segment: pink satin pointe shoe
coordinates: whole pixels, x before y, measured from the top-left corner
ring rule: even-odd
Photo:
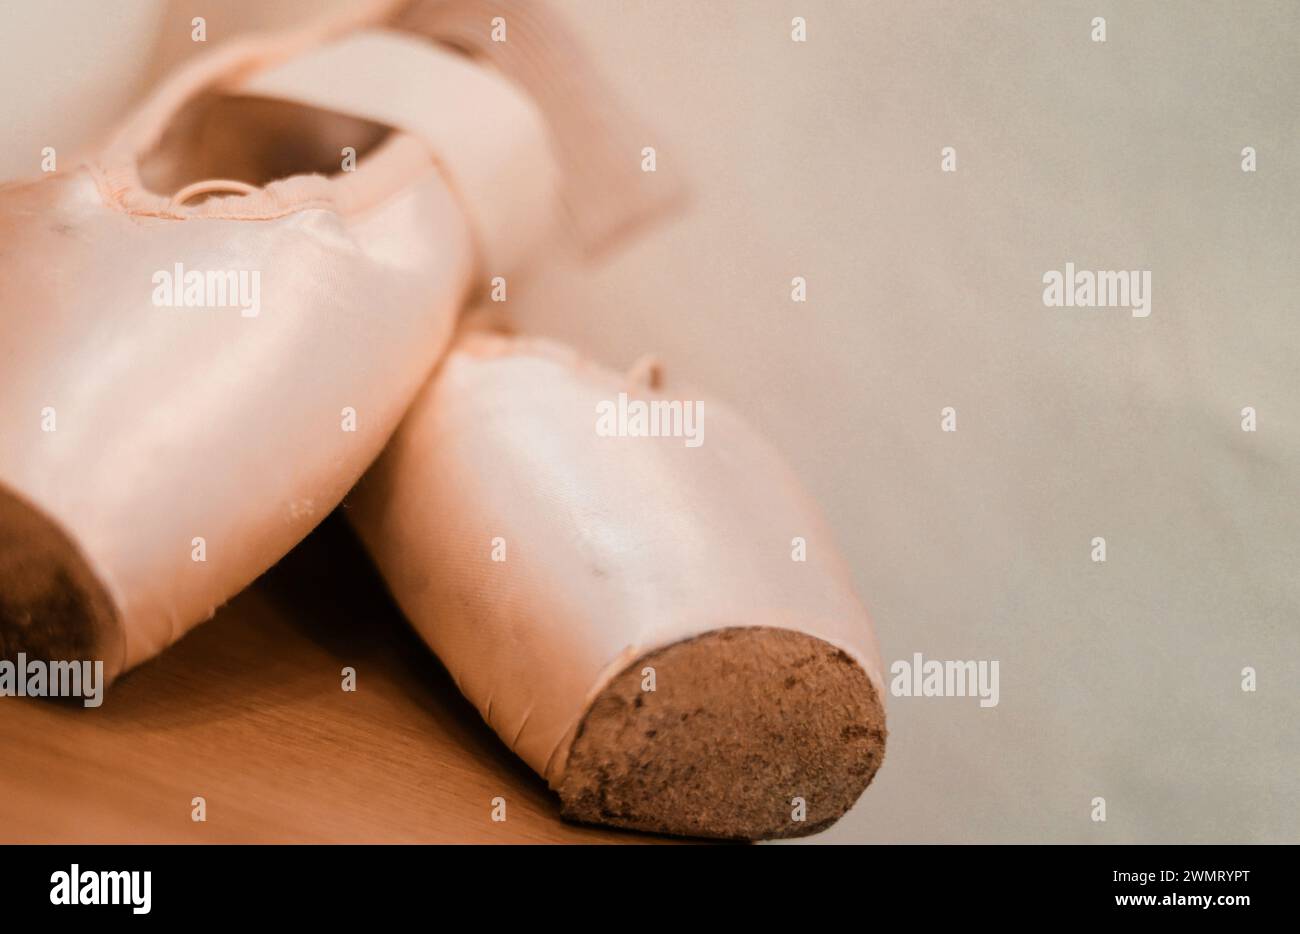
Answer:
[[[676,834],[749,839],[805,835],[827,827],[855,802],[882,763],[885,748],[884,681],[875,635],[824,520],[778,455],[724,406],[663,393],[653,366],[625,379],[546,341],[470,331],[457,343],[418,397],[389,446],[349,498],[347,513],[405,613],[497,734],[559,793],[566,817],[584,821]]]
[[[154,92],[101,150],[76,169],[0,191],[0,657],[103,659],[108,679],[160,652],[281,557],[333,508],[377,455],[446,346],[468,292],[515,269],[563,211],[588,245],[600,242],[637,211],[622,181],[636,173],[635,150],[615,168],[601,142],[585,147],[571,137],[574,128],[602,128],[600,113],[574,99],[563,76],[547,82],[548,54],[530,56],[527,22],[517,27],[497,66],[462,53],[494,49],[474,3],[375,4],[297,32],[230,42],[195,60]]]

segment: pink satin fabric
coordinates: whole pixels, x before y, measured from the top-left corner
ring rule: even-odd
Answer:
[[[109,678],[156,654],[278,560],[331,510],[375,458],[447,344],[474,273],[488,257],[509,263],[539,237],[553,208],[554,175],[542,125],[522,93],[452,52],[392,34],[353,34],[338,41],[333,73],[314,71],[326,91],[393,48],[441,80],[413,85],[409,97],[374,99],[375,113],[418,129],[447,106],[466,107],[488,126],[499,113],[515,118],[489,136],[423,138],[400,130],[358,162],[355,172],[291,177],[259,188],[191,203],[142,187],[135,161],[157,141],[175,111],[196,93],[216,87],[270,95],[294,85],[280,69],[260,70],[307,43],[303,38],[260,38],[198,60],[153,95],[100,155],[69,173],[0,190],[0,306],[7,321],[0,331],[0,482],[60,525],[109,592],[121,624],[121,637],[103,648]],[[155,277],[179,268],[193,272],[257,272],[261,291],[256,316],[232,307],[158,307]],[[366,98],[356,94],[345,102],[363,118]]]
[[[255,578],[311,530],[372,462],[442,353],[467,294],[521,264],[564,208],[583,248],[594,250],[672,202],[678,191],[666,174],[646,180],[625,141],[635,138],[562,29],[539,8],[517,8],[510,43],[490,43],[477,0],[373,0],[287,33],[234,40],[196,58],[155,90],[84,165],[41,181],[0,187],[0,484],[62,528],[110,595],[121,629],[102,649],[110,678],[160,652]],[[202,94],[240,95],[329,109],[394,128],[386,143],[359,160],[354,173],[290,175],[257,187],[200,179],[187,192],[232,191],[192,201],[145,187],[139,166],[187,103]],[[261,309],[157,307],[154,276],[179,267],[192,272],[258,272]],[[354,411],[356,431],[343,428]]]
[[[381,448],[450,335],[471,267],[470,232],[451,192],[431,166],[407,191],[362,216],[345,217],[324,207],[307,207],[270,222],[142,220],[109,207],[86,171],[5,193],[0,202],[0,243],[4,244],[0,305],[8,317],[0,341],[0,420],[6,442],[0,449],[0,480],[62,525],[109,589],[124,622],[125,642],[121,657],[104,660],[113,675],[159,652],[277,560],[332,509]],[[189,269],[261,270],[260,315],[247,319],[235,308],[197,309],[152,306],[152,275],[179,262]],[[343,408],[357,410],[357,431],[341,431]],[[56,431],[42,431],[42,409],[55,409]],[[192,561],[192,540],[206,541],[206,562]]]
[[[771,626],[808,633],[842,648],[862,665],[882,698],[885,694],[881,662],[873,630],[822,515],[775,451],[722,404],[640,386],[549,342],[472,333],[459,342],[419,397],[379,461],[349,498],[350,516],[405,612],[494,731],[554,787],[562,774],[575,729],[590,702],[612,677],[647,651],[721,627]],[[634,398],[704,402],[704,443],[689,448],[680,437],[606,437],[596,433],[597,406],[622,392]],[[806,540],[806,561],[792,561],[795,537]]]

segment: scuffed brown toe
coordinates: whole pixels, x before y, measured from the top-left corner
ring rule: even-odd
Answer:
[[[832,644],[798,632],[762,627],[720,629],[644,655],[616,677],[596,698],[577,731],[559,788],[565,818],[668,834],[737,839],[761,839],[802,836],[827,828],[854,804],[882,764],[886,738],[884,710],[875,688],[859,664]],[[655,691],[642,690],[646,668],[654,668]]]
[[[29,658],[49,661],[101,659],[120,648],[120,624],[110,597],[72,541],[55,522],[26,501],[0,485],[0,658],[13,660],[22,652]]]

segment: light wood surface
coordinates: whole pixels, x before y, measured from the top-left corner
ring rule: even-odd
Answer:
[[[0,842],[657,842],[654,837],[564,823],[558,816],[558,801],[538,778],[496,738],[400,616],[342,518],[337,513],[277,567],[159,658],[120,678],[97,710],[69,701],[0,697]],[[341,690],[343,666],[357,669],[357,692]],[[206,798],[207,822],[193,822],[191,800]],[[492,821],[493,797],[506,798],[506,821]]]

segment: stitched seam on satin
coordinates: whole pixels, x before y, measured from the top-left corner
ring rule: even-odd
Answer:
[[[183,66],[173,81],[193,80],[190,91],[158,120],[166,124],[189,97],[250,67],[260,67],[256,51],[282,47],[276,38],[290,40],[299,48],[378,22],[474,52],[517,81],[541,106],[561,149],[565,175],[564,204],[579,243],[590,253],[596,253],[680,203],[684,191],[661,172],[655,190],[646,188],[640,173],[613,155],[632,135],[632,122],[595,74],[583,49],[551,9],[502,0],[517,29],[522,26],[524,35],[507,44],[485,41],[482,11],[500,12],[499,7],[476,0],[371,0],[363,9],[346,11],[291,32],[233,40],[244,49],[222,50],[236,64],[229,70],[201,81],[190,78],[192,66]],[[131,171],[129,190],[144,191],[135,168],[142,140],[161,133],[160,126],[139,126],[140,115],[156,108],[172,89],[166,85],[148,99],[126,125],[133,135],[116,137],[106,153],[116,167],[110,170],[97,163],[91,166],[104,203],[130,216],[186,220],[197,219],[270,220],[320,206],[320,198],[276,210],[247,213],[179,213],[160,207],[134,207],[127,204],[123,187],[105,185],[117,175]],[[341,215],[354,213],[326,203]]]
[[[209,219],[232,220],[273,220],[310,210],[325,210],[345,219],[356,219],[376,210],[407,193],[429,173],[436,173],[464,211],[463,202],[452,179],[436,157],[426,155],[422,150],[420,159],[405,160],[411,167],[418,166],[410,175],[405,186],[392,185],[378,196],[340,200],[336,198],[314,197],[269,211],[203,212],[201,208],[179,212],[169,208],[174,202],[143,189],[133,166],[123,166],[114,171],[95,161],[85,163],[106,206],[130,217],[151,217],[183,221]],[[127,192],[140,192],[157,207],[134,207],[126,202]],[[301,175],[273,182],[279,186],[299,180],[319,179],[322,184],[338,184],[323,176]],[[254,198],[262,200],[279,193],[283,188],[272,191],[262,187],[257,194],[240,197],[241,202]],[[393,163],[392,171],[406,168],[399,159],[390,154],[387,160]],[[121,184],[114,181],[117,177],[125,179]]]
[[[272,62],[345,33],[390,19],[404,0],[366,0],[362,5],[310,21],[308,25],[292,29],[240,37],[182,65],[131,113],[100,155],[86,163],[105,205],[130,217],[151,217],[179,220],[215,219],[236,220],[272,220],[311,209],[331,210],[343,217],[370,209],[404,190],[397,186],[377,199],[341,206],[337,201],[318,196],[273,210],[229,213],[177,212],[165,208],[171,202],[146,190],[139,177],[138,162],[142,154],[156,144],[166,126],[187,103],[204,90],[219,87],[249,70],[267,66],[261,54],[269,50],[287,55],[270,55]],[[126,202],[131,193],[151,202],[149,206],[132,206]],[[204,62],[228,62],[223,70]],[[178,95],[164,110],[163,102]],[[142,120],[150,115],[157,118],[146,124]]]
[[[275,211],[242,213],[226,212],[201,214],[197,213],[181,213],[164,209],[132,207],[125,204],[117,188],[109,180],[112,173],[97,163],[86,163],[87,167],[106,206],[130,217],[147,217],[183,221],[210,220],[232,220],[265,221],[278,219],[308,210],[326,210],[338,213],[336,203],[328,199],[316,198],[294,204]]]

